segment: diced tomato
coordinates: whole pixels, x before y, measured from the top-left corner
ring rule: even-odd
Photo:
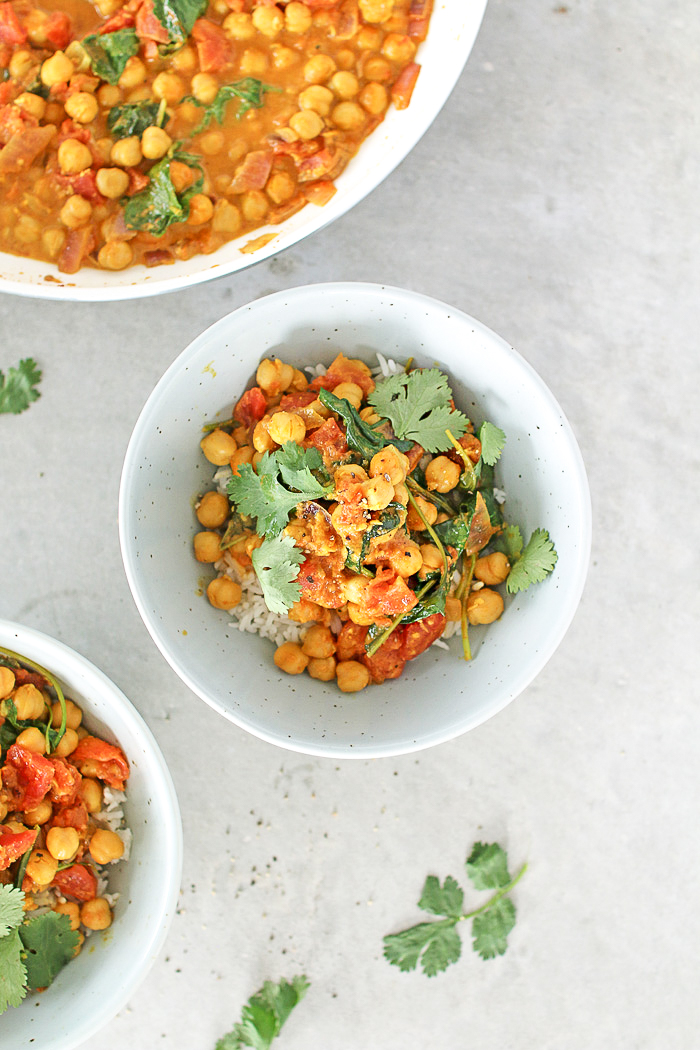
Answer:
[[[144,262],[147,267],[166,264],[173,264],[175,260],[172,252],[166,249],[158,249],[144,253]]]
[[[311,156],[319,151],[323,145],[323,141],[320,137],[310,140],[299,140],[290,142],[270,136],[269,140],[274,153],[276,154],[292,156],[297,161]]]
[[[332,391],[342,383],[353,383],[360,386],[365,397],[374,390],[376,384],[370,375],[349,365],[336,366],[332,365],[325,375],[317,376],[310,384],[310,388],[316,390],[324,389]]]
[[[88,868],[81,864],[75,864],[70,867],[60,871],[56,875],[51,885],[57,887],[61,893],[83,902],[94,899],[97,894],[97,880],[95,876]]]
[[[337,638],[336,645],[336,655],[339,660],[346,660],[355,659],[364,655],[364,646],[368,629],[367,627],[356,624],[352,621],[348,620],[343,626]]]
[[[312,155],[300,160],[297,165],[299,182],[313,181],[330,176],[332,171],[335,176],[340,169],[340,162],[339,155],[337,150],[324,147]]]
[[[402,672],[406,661],[401,652],[402,646],[401,632],[397,628],[379,648],[373,656],[363,655],[362,660],[370,672],[372,683],[379,684],[386,680],[398,678]]]
[[[0,3],[0,43],[4,43],[12,45],[23,44],[27,39],[27,31],[21,24],[10,2]]]
[[[302,597],[315,602],[326,608],[341,608],[345,603],[340,580],[335,563],[329,559],[311,555],[302,563],[297,580],[300,586]]]
[[[296,194],[295,196],[284,202],[270,209],[267,215],[267,221],[271,224],[278,224],[284,221],[303,208],[307,203],[306,197],[301,194]]]
[[[196,44],[198,54],[200,69],[205,72],[220,72],[231,60],[231,46],[225,33],[221,27],[204,18],[200,18],[195,21],[191,34]]]
[[[234,407],[233,414],[234,418],[247,426],[250,426],[262,419],[265,414],[267,407],[267,402],[264,393],[260,387],[254,386],[245,392]]]
[[[124,10],[120,10],[103,24],[98,30],[99,35],[118,31],[125,28],[130,28],[135,26],[135,16],[131,13]]]
[[[91,227],[82,227],[84,228],[69,231],[67,238],[58,260],[58,267],[59,271],[70,274],[76,273],[80,268],[84,259],[96,248],[96,240],[95,235]]]
[[[0,83],[0,106],[5,104],[11,100],[14,89],[12,84],[9,80],[4,82]]]
[[[167,30],[154,14],[153,0],[143,0],[136,13],[135,22],[136,33],[141,39],[163,44],[167,44],[170,38]]]
[[[363,607],[369,615],[375,614],[379,623],[381,617],[395,616],[409,612],[417,603],[417,598],[414,592],[409,588],[404,579],[388,567],[379,567],[375,577],[368,586],[366,599]]]
[[[150,182],[149,176],[135,168],[125,168],[126,171],[129,176],[129,184],[126,195],[132,196],[140,192],[148,186]]]
[[[404,68],[391,88],[391,97],[396,108],[400,110],[407,108],[410,102],[421,67],[418,63],[412,62]]]
[[[329,180],[319,180],[305,186],[303,192],[306,200],[318,206],[323,206],[336,194],[336,188],[333,182]]]
[[[96,180],[96,171],[92,169],[88,169],[84,171],[70,176],[60,173],[56,173],[55,177],[59,183],[69,187],[74,193],[81,196],[95,205],[104,203],[105,199],[100,193],[97,187]]]
[[[18,686],[26,684],[31,684],[40,689],[48,688],[49,683],[45,677],[38,672],[32,672],[22,667],[14,668],[15,680],[15,685]]]
[[[71,21],[68,15],[61,11],[52,11],[44,28],[47,40],[52,47],[56,50],[62,50],[69,44],[73,36]]]
[[[78,770],[70,763],[61,757],[50,757],[48,760],[53,768],[52,780],[49,792],[49,798],[53,801],[63,805],[70,805],[75,801],[78,795],[82,778]]]
[[[78,745],[71,755],[71,762],[76,765],[82,774],[102,780],[115,790],[124,790],[124,782],[129,778],[129,766],[122,750],[118,747],[92,736],[86,736],[79,741]]]
[[[16,860],[25,854],[33,845],[38,833],[35,829],[22,832],[10,831],[0,825],[0,871],[5,870]]]
[[[57,811],[55,811],[50,823],[53,827],[72,827],[80,832],[86,830],[88,823],[88,812],[84,803],[80,801],[72,805],[61,806]]]
[[[91,134],[87,127],[76,123],[71,118],[67,118],[60,124],[58,140],[59,144],[68,139],[75,139],[84,144],[88,144],[91,139]]]
[[[281,399],[279,408],[285,411],[294,412],[299,408],[305,407],[312,403],[316,398],[316,392],[307,389],[306,390],[284,395]]]
[[[402,633],[401,656],[407,661],[412,659],[424,652],[434,641],[442,635],[446,625],[446,617],[441,614],[434,614],[405,626]]]
[[[33,809],[43,800],[50,788],[53,777],[53,765],[46,757],[35,753],[16,743],[11,745],[7,752],[6,763],[2,771],[2,780],[11,793],[13,809],[24,811]]]
[[[409,11],[408,36],[416,42],[421,42],[426,38],[429,22],[433,7],[433,0],[411,0]]]
[[[228,192],[239,193],[263,189],[269,176],[274,156],[272,150],[249,151],[242,164],[236,170],[230,188]]]
[[[322,425],[311,433],[304,441],[305,447],[317,447],[322,454],[327,456],[331,461],[343,457],[348,451],[345,434],[334,419],[327,419]]]

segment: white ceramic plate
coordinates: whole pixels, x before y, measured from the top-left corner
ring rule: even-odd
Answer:
[[[384,121],[365,142],[356,156],[336,181],[337,192],[328,204],[320,208],[310,204],[280,225],[265,227],[227,244],[214,254],[197,256],[187,261],[154,268],[135,267],[120,273],[111,273],[86,267],[74,275],[61,274],[54,266],[0,252],[0,290],[33,297],[66,300],[103,301],[142,297],[175,290],[235,272],[280,252],[344,214],[382,182],[406,156],[426,131],[448,98],[469,56],[480,26],[487,0],[436,0],[427,40],[420,45],[417,58],[422,68],[409,108],[400,112],[391,107]],[[241,254],[240,247],[267,232],[276,234],[275,239],[253,254]]]
[[[86,726],[109,741],[121,746],[132,769],[126,788],[125,817],[134,837],[129,861],[115,865],[110,877],[109,892],[120,892],[111,928],[91,935],[77,958],[64,968],[50,987],[42,993],[30,993],[18,1008],[9,1008],[0,1019],[0,1043],[9,1050],[70,1050],[90,1037],[122,1008],[150,969],[162,947],[176,907],[182,867],[182,836],[178,803],[170,774],[151,732],[124,694],[95,666],[67,646],[35,630],[0,619],[0,644],[47,668],[61,683],[67,696],[83,707]]]
[[[270,295],[239,309],[205,331],[178,358],[155,387],[135,427],[125,459],[120,492],[120,538],[127,577],[143,620],[165,658],[191,689],[227,718],[268,741],[310,754],[365,758],[406,753],[451,739],[493,716],[527,686],[556,649],[574,615],[587,573],[590,545],[590,496],[580,453],[562,409],[530,366],[499,337],[466,314],[415,292],[350,283],[308,286]],[[407,665],[401,678],[350,696],[305,675],[289,677],[274,666],[272,642],[239,631],[201,595],[202,577],[210,574],[192,556],[192,538],[198,527],[192,509],[193,497],[211,487],[212,468],[198,450],[202,422],[230,416],[232,404],[249,383],[261,358],[274,353],[298,366],[331,361],[338,351],[371,360],[374,350],[422,364],[439,363],[451,376],[456,403],[477,422],[487,418],[506,430],[507,444],[498,471],[510,521],[519,523],[526,537],[537,526],[547,527],[560,555],[555,572],[546,582],[508,599],[506,614],[483,634],[476,658],[468,665],[460,657],[461,641],[453,639],[450,653],[435,648]]]

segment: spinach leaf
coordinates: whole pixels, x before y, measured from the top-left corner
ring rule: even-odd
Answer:
[[[133,28],[126,28],[101,35],[91,35],[83,39],[82,46],[87,54],[94,72],[102,79],[113,85],[117,83],[126,66],[128,59],[138,53],[140,45],[136,32]]]
[[[168,44],[160,46],[161,53],[166,54],[176,50],[184,45],[191,32],[195,22],[198,18],[205,14],[208,6],[208,0],[154,0],[153,5],[154,14],[167,31],[170,39]]]
[[[379,536],[390,532],[397,529],[401,523],[400,513],[404,510],[403,504],[393,501],[380,513],[379,520],[374,521],[371,525],[363,534],[362,545],[358,561],[363,562],[369,551],[371,540]]]
[[[359,414],[352,404],[345,399],[338,398],[332,392],[322,388],[319,392],[319,399],[324,406],[340,416],[346,427],[346,439],[349,447],[359,452],[365,459],[370,460],[374,455],[388,444],[392,444],[400,451],[405,452],[413,446],[413,442],[400,440],[395,438],[388,438],[376,432],[360,418]]]
[[[192,134],[197,134],[208,127],[212,120],[216,120],[219,124],[223,124],[227,104],[235,99],[239,102],[235,116],[237,120],[246,112],[253,108],[258,109],[264,105],[264,94],[271,91],[280,92],[280,88],[265,84],[253,77],[247,77],[239,81],[224,85],[219,89],[213,102],[209,104],[202,103],[193,96],[188,96],[183,100],[204,108],[203,119]]]
[[[157,124],[160,107],[160,102],[144,100],[133,103],[128,103],[114,106],[109,112],[107,120],[108,127],[112,135],[118,139],[134,136],[140,136],[149,127]]]
[[[63,734],[58,730],[50,727],[47,723],[38,719],[20,719],[14,702],[11,698],[7,698],[0,703],[0,712],[5,720],[0,729],[0,746],[3,755],[10,746],[14,743],[21,732],[30,727],[38,728],[45,737],[49,751],[53,751],[60,741]]]
[[[149,171],[150,183],[143,191],[130,198],[124,209],[125,225],[130,229],[143,230],[160,237],[171,224],[185,221],[189,214],[189,202],[192,196],[200,191],[203,184],[203,175],[199,159],[191,154],[176,150],[155,164]],[[200,175],[193,185],[181,194],[176,193],[170,174],[170,165],[174,159],[199,169]]]
[[[470,532],[472,520],[476,509],[476,494],[470,493],[462,503],[456,516],[441,523],[433,525],[433,529],[443,545],[449,545],[457,549],[457,555],[461,554],[467,544]]]

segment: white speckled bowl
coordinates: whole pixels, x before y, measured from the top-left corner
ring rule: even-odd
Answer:
[[[309,205],[279,225],[265,227],[230,242],[213,254],[196,256],[189,260],[152,268],[138,266],[116,273],[87,267],[72,275],[60,274],[56,266],[0,252],[0,290],[33,297],[62,300],[103,301],[137,298],[173,291],[236,272],[281,252],[340,217],[366,196],[396,168],[428,129],[444,105],[465,65],[474,44],[488,0],[436,0],[427,39],[420,45],[416,58],[422,68],[409,107],[401,112],[390,108],[384,121],[363,144],[359,152],[336,181],[337,193],[323,208]],[[276,234],[272,241],[252,254],[244,254],[241,250],[247,243],[266,233]]]
[[[176,908],[182,865],[182,836],[178,803],[168,769],[149,729],[123,693],[95,666],[67,646],[31,628],[0,619],[0,644],[43,666],[59,680],[67,696],[83,707],[86,726],[123,749],[131,766],[124,812],[133,837],[130,859],[113,866],[108,890],[120,892],[110,929],[90,936],[79,956],[64,968],[50,987],[42,993],[30,993],[18,1008],[9,1008],[0,1019],[0,1044],[10,1050],[69,1050],[88,1039],[124,1006],[157,958]]]
[[[124,463],[120,496],[120,536],[127,577],[143,620],[163,655],[189,687],[223,715],[262,738],[288,748],[317,755],[366,758],[410,752],[452,739],[498,712],[527,686],[555,651],[573,616],[583,589],[589,560],[591,519],[587,479],[575,438],[556,400],[528,364],[499,337],[466,314],[414,292],[365,284],[344,283],[301,287],[262,298],[228,315],[199,336],[177,359],[151,393],[134,430]],[[408,665],[400,678],[349,696],[306,675],[290,677],[276,670],[271,642],[239,632],[226,614],[216,610],[198,593],[204,569],[192,556],[192,537],[198,527],[192,508],[193,496],[210,487],[213,469],[198,450],[202,422],[227,417],[263,357],[275,353],[298,366],[331,361],[338,351],[372,360],[374,351],[423,364],[439,363],[450,375],[457,405],[478,422],[487,417],[505,430],[508,442],[497,471],[506,492],[508,519],[520,524],[526,537],[538,525],[549,529],[560,558],[550,579],[508,600],[505,616],[482,632],[477,654],[468,665],[460,657],[461,642],[453,639],[450,653],[434,648]]]

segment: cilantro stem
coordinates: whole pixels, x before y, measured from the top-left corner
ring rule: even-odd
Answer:
[[[476,487],[477,480],[474,469],[474,465],[471,460],[466,451],[458,442],[450,431],[450,430],[444,431],[463,462],[465,467],[464,474],[469,474],[469,483],[466,487],[470,490]]]
[[[400,623],[406,614],[401,612],[392,622],[388,628],[374,640],[366,651],[367,656],[372,657]],[[428,580],[421,590],[417,592],[417,598],[419,601],[432,585],[433,580]]]
[[[46,678],[53,688],[57,696],[60,706],[62,714],[61,723],[57,733],[56,745],[62,739],[66,729],[67,713],[65,697],[57,680],[44,668],[35,662],[24,656],[4,647],[0,647],[0,652],[5,654],[18,661],[20,664],[25,663],[30,665],[36,671]],[[48,747],[49,739],[49,732],[51,728],[51,719],[48,720],[46,728],[45,735]]]
[[[411,477],[407,475],[405,482],[408,488],[414,491],[439,507],[445,512],[449,512],[451,517],[455,516],[454,508],[451,504],[436,493],[426,489]]]
[[[22,856],[15,878],[15,886],[21,890],[22,884],[27,866],[32,850],[31,848],[26,850],[25,854]],[[36,829],[38,832],[38,825]]]
[[[467,602],[476,561],[476,555],[471,555],[469,561],[469,569],[464,571],[455,595],[460,600],[461,606],[461,630],[464,658],[467,661],[471,660],[471,651],[468,633]]]
[[[487,902],[481,906],[467,913],[460,915],[458,921],[464,921],[486,911],[512,890],[524,874],[528,866],[527,861],[522,867],[516,876],[515,876],[505,885],[499,888]]]
[[[242,425],[239,421],[234,418],[230,418],[225,420],[204,424],[201,429],[204,432],[208,433],[214,430],[229,427],[233,428]]]
[[[441,542],[437,534],[425,517],[417,503],[408,490],[408,498],[414,509],[421,519],[431,538],[441,554],[443,560],[444,572],[446,576],[448,570],[448,562],[447,555]]]

